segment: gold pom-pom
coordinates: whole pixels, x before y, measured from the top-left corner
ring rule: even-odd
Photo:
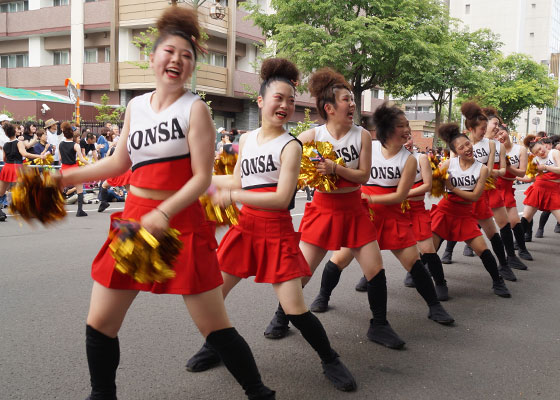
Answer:
[[[236,153],[231,154],[223,151],[219,156],[214,162],[214,175],[232,175],[238,158],[238,154]]]
[[[321,159],[330,159],[338,165],[345,166],[344,158],[339,158],[333,150],[332,144],[328,142],[312,141],[303,145],[303,151],[299,177],[298,178],[298,188],[300,189],[306,186],[318,189],[321,191],[329,192],[337,189],[336,183],[339,177],[335,174],[323,175],[317,171],[316,162]]]
[[[407,212],[406,211],[410,210],[411,208],[409,201],[406,198],[401,204],[401,210],[403,214]]]
[[[486,191],[496,189],[496,180],[494,177],[490,176],[488,176],[485,182],[484,190]]]
[[[438,165],[439,163],[435,156],[431,156],[429,159],[430,165],[432,172],[432,188],[431,186],[430,196],[437,198],[442,196],[447,197],[446,187],[445,183],[449,176],[446,169],[440,169]]]
[[[531,154],[529,154],[528,158],[528,162],[526,170],[526,176],[530,178],[535,178],[540,175],[542,174],[542,172],[538,170],[537,165],[538,167],[538,164],[535,160],[535,155]]]
[[[119,219],[114,221],[114,226],[118,229],[112,233],[113,239],[109,246],[112,256],[115,260],[115,268],[120,272],[130,276],[139,283],[162,283],[176,276],[172,266],[184,244],[179,239],[180,232],[172,228],[167,229],[163,237],[159,240],[152,235],[136,221]]]
[[[40,171],[36,168],[24,167],[18,168],[18,177],[16,185],[12,190],[12,201],[10,207],[11,212],[18,215],[27,222],[30,223],[33,219],[37,219],[44,224],[48,224],[62,219],[66,214],[64,199],[63,194],[53,176],[49,171]]]
[[[53,155],[49,153],[46,157],[45,159],[37,158],[33,160],[33,162],[35,165],[44,166],[49,166],[53,164],[54,160],[54,159]]]
[[[199,202],[200,201],[206,216],[207,220],[216,222],[217,226],[225,226],[238,225],[239,212],[240,212],[239,208],[234,204],[230,205],[224,209],[218,205],[213,203],[210,196],[207,193],[199,198]]]

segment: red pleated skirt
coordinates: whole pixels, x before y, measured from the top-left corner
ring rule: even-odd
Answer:
[[[107,179],[107,183],[111,186],[124,186],[129,185],[130,181],[130,178],[132,174],[132,172],[129,168],[124,174],[119,175],[119,176]]]
[[[478,220],[484,220],[493,217],[493,213],[490,206],[489,202],[488,191],[483,191],[478,201],[472,204],[472,210],[474,217]]]
[[[299,247],[301,233],[295,232],[289,211],[272,211],[256,210],[247,206],[243,206],[239,218],[239,225],[232,226],[224,236],[218,248],[218,257],[221,270],[229,274],[242,278],[255,277],[255,282],[264,283],[279,283],[306,276],[311,276],[311,271]]]
[[[13,183],[17,181],[17,170],[22,167],[22,164],[9,163],[5,163],[2,167],[2,169],[0,172],[0,181],[7,182],[11,182]]]
[[[501,192],[497,189],[498,185],[497,180],[496,183],[496,189],[494,189],[486,191],[488,198],[488,202],[490,209],[494,209],[504,207],[505,205],[502,192]]]
[[[184,209],[170,220],[170,227],[177,229],[181,232],[179,238],[183,242],[183,246],[174,264],[175,277],[163,283],[140,284],[132,278],[116,270],[109,246],[111,239],[107,239],[92,264],[92,276],[95,281],[108,288],[118,289],[148,291],[160,294],[180,294],[185,295],[202,293],[215,288],[223,283],[216,253],[217,243],[215,239],[215,224],[206,221],[199,202],[198,201]],[[156,208],[162,201],[142,198],[129,193],[126,199],[124,211],[112,214],[110,230],[114,230],[112,223],[115,218],[133,219],[139,221],[141,217]]]
[[[430,213],[431,217],[431,221],[432,231],[444,240],[455,241],[466,241],[482,235],[478,225],[477,220],[473,214],[473,204],[464,204],[456,201],[460,199],[458,196],[449,195],[448,199],[442,198],[437,205],[433,205]]]
[[[523,204],[536,208],[542,211],[551,211],[560,209],[560,183],[554,182],[547,180],[537,178],[535,182],[525,191],[525,199]]]
[[[304,215],[300,224],[301,241],[312,244],[327,250],[337,250],[342,247],[359,248],[377,239],[376,230],[370,216],[367,201],[362,199],[360,189],[349,193],[337,193],[329,194],[316,191],[312,201],[306,204]]]
[[[76,163],[74,164],[61,164],[61,168],[60,169],[61,173],[63,173],[63,171],[74,168],[78,167],[80,166]]]
[[[496,185],[496,190],[500,192],[501,194],[506,208],[516,208],[515,192],[515,188],[513,186],[514,181],[505,179],[498,178]]]
[[[419,242],[431,238],[432,236],[431,220],[430,211],[425,208],[425,201],[409,201],[411,208],[408,213],[410,215],[415,238],[417,242]]]

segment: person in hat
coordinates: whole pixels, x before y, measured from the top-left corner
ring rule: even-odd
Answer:
[[[58,150],[59,143],[61,142],[61,138],[57,134],[57,125],[59,122],[51,118],[45,122],[45,128],[47,132],[47,141],[51,148],[54,148],[54,164],[59,165],[60,161]]]
[[[217,131],[218,134],[221,135],[221,141],[217,144],[216,149],[216,156],[220,154],[223,150],[223,148],[224,144],[228,143],[228,137],[226,129],[222,127],[220,127]]]
[[[11,122],[13,120],[8,115],[4,114],[0,114],[0,148],[9,140],[4,131],[2,127],[2,124],[7,121],[7,122]],[[0,165],[4,164],[3,156],[3,152],[0,152]]]

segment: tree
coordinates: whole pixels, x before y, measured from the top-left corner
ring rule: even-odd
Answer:
[[[120,106],[116,108],[108,105],[109,97],[104,93],[101,98],[101,106],[94,106],[98,112],[98,115],[94,118],[99,122],[105,123],[110,122],[113,124],[117,124],[121,122],[122,116],[126,109],[126,107]]]
[[[311,129],[312,125],[316,122],[315,120],[311,120],[310,115],[311,111],[309,108],[305,108],[304,113],[304,120],[302,121],[298,121],[296,127],[290,129],[290,134],[291,134],[296,137],[303,132],[307,130]]]
[[[434,29],[438,34],[418,38],[424,43],[414,51],[400,58],[396,68],[402,73],[395,85],[390,84],[388,88],[391,94],[407,99],[419,94],[428,94],[434,102],[436,132],[442,120],[442,113],[445,105],[449,103],[451,95],[454,91],[459,94],[472,93],[487,87],[487,81],[483,78],[482,73],[486,68],[490,68],[494,59],[499,55],[498,50],[501,45],[496,35],[487,30],[479,30],[474,32],[458,31],[453,24],[446,24]]]
[[[417,46],[421,45],[417,38],[429,36],[434,24],[446,18],[446,11],[438,0],[379,0],[375,1],[353,0],[324,0],[320,1],[298,0],[272,0],[271,5],[276,12],[269,14],[260,11],[258,5],[247,5],[255,24],[260,27],[269,41],[267,52],[293,60],[305,75],[321,67],[330,66],[342,73],[353,86],[357,112],[354,121],[361,121],[361,99],[363,91],[384,86],[389,82],[398,78],[401,72],[397,68],[399,58],[409,53]]]
[[[501,116],[508,125],[513,126],[513,121],[519,117],[521,112],[532,107],[543,108],[553,106],[557,98],[558,88],[556,78],[549,77],[547,67],[534,61],[527,55],[515,53],[505,57],[500,57],[492,68],[487,71],[484,78],[488,82],[487,86],[471,95],[483,106],[493,106],[498,110]]]

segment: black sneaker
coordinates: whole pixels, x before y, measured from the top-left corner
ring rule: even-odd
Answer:
[[[492,286],[494,293],[498,296],[505,298],[511,298],[511,294],[506,286],[504,281],[502,277],[501,276],[498,280],[494,281],[493,282],[493,286]]]
[[[414,288],[415,286],[415,284],[411,274],[409,273],[411,272],[407,272],[406,276],[404,280],[404,285],[405,287]]]
[[[310,306],[310,310],[315,313],[323,313],[329,310],[328,309],[329,296],[326,296],[320,291],[316,298],[315,299]]]
[[[446,282],[442,285],[435,285],[435,289],[438,301],[445,301],[449,300],[448,289]]]
[[[287,336],[289,328],[289,322],[287,317],[283,311],[277,310],[273,318],[267,327],[264,333],[264,336],[269,339],[281,339]]]
[[[519,258],[529,261],[533,261],[534,260],[532,256],[529,252],[528,250],[519,250],[518,254],[519,256]],[[528,269],[526,265],[524,269],[525,270],[527,270]],[[511,266],[514,268],[516,267]]]
[[[452,264],[452,252],[447,252],[449,251],[445,250],[442,256],[441,260],[442,264]]]
[[[356,291],[363,292],[367,292],[367,278],[366,280],[365,276],[362,276],[357,284],[356,283],[355,289]]]
[[[333,361],[328,363],[322,362],[323,372],[326,378],[330,380],[338,390],[343,391],[353,391],[357,389],[357,385],[354,378],[351,373],[342,362],[338,356]]]
[[[0,221],[6,221],[7,217],[7,216],[1,209],[0,211]]]
[[[454,323],[454,319],[447,312],[440,303],[428,307],[429,311],[428,318],[434,321],[443,325],[450,325]]]
[[[385,324],[374,324],[373,319],[370,319],[370,326],[367,333],[367,336],[369,340],[382,345],[389,348],[394,349],[401,349],[405,346],[405,342],[400,338],[392,328],[388,322]]]
[[[101,201],[98,208],[98,212],[102,212],[110,206],[110,203],[105,201]]]
[[[471,247],[467,245],[466,244],[463,251],[463,255],[467,257],[475,257],[475,254]]]
[[[517,241],[514,241],[513,245],[514,243],[514,250],[519,250],[519,247]]]
[[[560,224],[557,222],[554,229],[554,233],[560,233]]]
[[[515,275],[511,269],[509,265],[501,265],[498,269],[499,272],[502,277],[506,280],[514,282],[518,280],[517,279]]]
[[[187,361],[186,368],[189,372],[200,372],[205,371],[214,367],[221,363],[221,359],[217,352],[212,349],[205,343],[197,353]]]
[[[544,229],[538,228],[535,234],[535,237],[538,238],[543,238],[544,236]]]
[[[81,217],[88,216],[88,215],[85,211],[81,210],[79,211],[77,211],[76,216],[77,217]]]
[[[526,270],[527,268],[527,266],[516,256],[508,256],[507,258],[507,262],[510,268],[512,268],[520,270]]]

